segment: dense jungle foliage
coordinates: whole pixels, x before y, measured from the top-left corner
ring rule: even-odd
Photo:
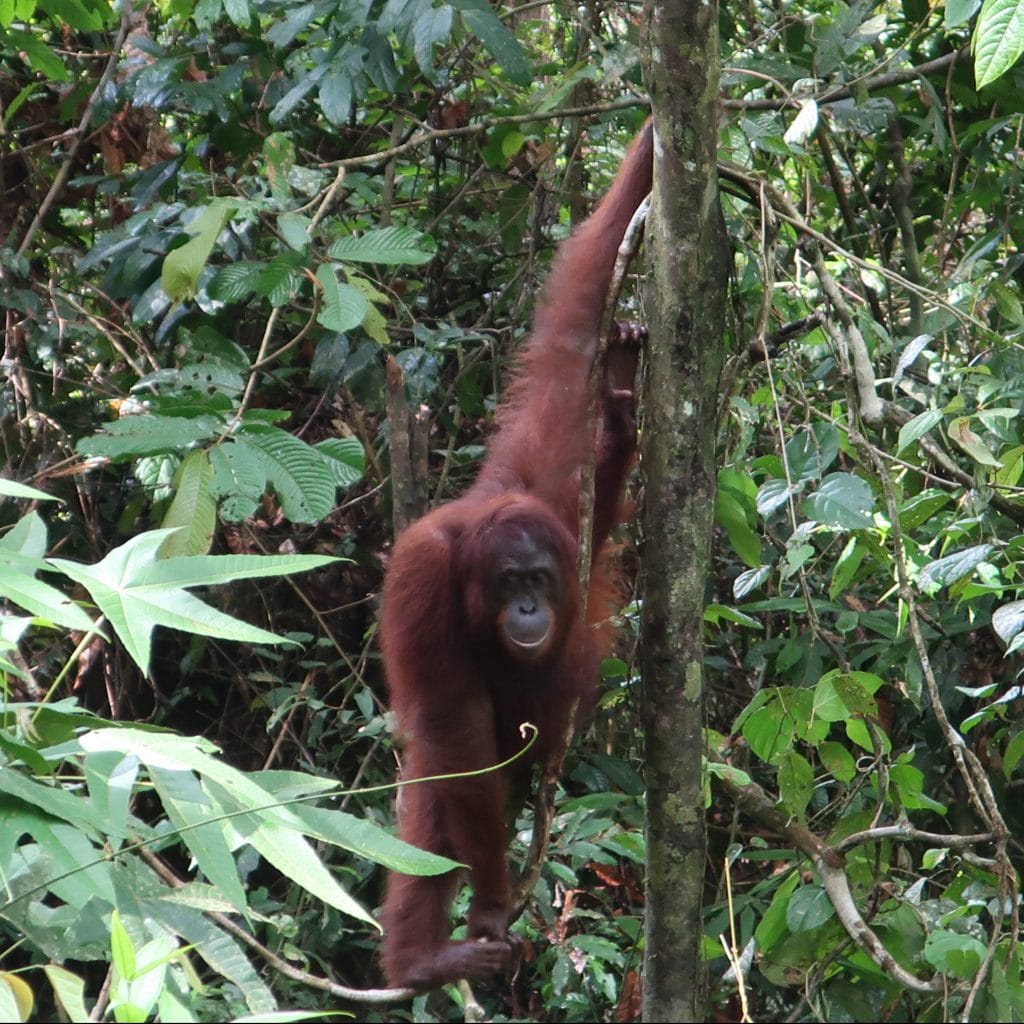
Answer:
[[[461,1020],[465,989],[376,1004],[375,920],[384,868],[444,869],[392,838],[394,759],[375,639],[375,603],[394,532],[472,479],[509,360],[523,336],[553,248],[605,187],[648,109],[641,71],[645,4],[624,2],[486,4],[485,0],[166,0],[136,9],[95,0],[0,0],[0,863],[0,1020],[293,1020],[341,1008],[362,1020]],[[713,576],[707,582],[708,849],[704,932],[710,1015],[723,1020],[1024,1020],[1020,926],[1024,765],[1020,649],[1024,644],[1024,282],[1022,177],[1024,7],[1017,1],[722,3],[720,179],[732,254],[726,346]],[[473,987],[492,1020],[636,1020],[642,974],[643,942],[645,835],[635,572],[644,538],[625,526],[621,644],[602,669],[601,702],[568,758],[544,868],[519,922],[525,960],[514,978]],[[517,822],[512,858],[524,862],[532,824],[528,807]],[[643,318],[642,288],[626,308]]]

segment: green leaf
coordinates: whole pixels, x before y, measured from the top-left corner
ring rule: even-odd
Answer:
[[[1007,744],[1002,761],[1002,769],[1005,777],[1009,779],[1024,756],[1024,730],[1016,733]]]
[[[1003,75],[1016,63],[1024,49],[1024,4],[1019,0],[986,0],[982,5],[972,40],[972,49],[975,59],[975,75],[977,88],[981,89]]]
[[[432,81],[437,80],[437,73],[433,63],[433,49],[436,44],[447,42],[451,34],[453,15],[452,8],[445,3],[437,7],[428,7],[422,10],[412,26],[413,46],[416,61],[425,75]]]
[[[350,488],[361,479],[365,471],[365,452],[361,442],[354,436],[336,438],[328,438],[315,445],[315,450],[324,455],[333,474],[336,486],[340,488]]]
[[[755,569],[761,566],[761,540],[752,527],[756,524],[756,507],[754,494],[746,492],[742,493],[729,485],[720,474],[715,506],[715,521],[725,530],[732,547],[748,567]]]
[[[795,725],[793,718],[778,695],[781,691],[777,687],[763,692],[767,702],[749,715],[743,722],[742,734],[757,757],[763,761],[771,761],[777,753],[785,751],[792,745]]]
[[[244,888],[239,877],[232,847],[223,823],[215,819],[220,813],[202,787],[185,760],[177,763],[162,752],[147,755],[145,759],[151,780],[171,823],[180,833],[182,839],[206,878],[223,898],[239,912],[244,912],[247,905]],[[126,756],[141,757],[137,752]]]
[[[333,67],[327,70],[320,81],[318,96],[321,109],[329,122],[336,126],[342,125],[348,118],[352,108],[353,94],[353,82],[351,72],[346,68]]]
[[[340,279],[338,271],[332,264],[324,263],[317,268],[316,277],[321,287],[322,300],[316,321],[329,330],[342,334],[360,325],[369,310],[369,304],[361,291]]]
[[[34,1004],[34,996],[31,988],[22,977],[7,971],[0,971],[0,1020],[8,1021],[12,1024],[20,1024],[30,1021]]]
[[[263,265],[255,262],[241,261],[217,268],[208,285],[208,293],[211,298],[227,303],[243,301],[256,291]]]
[[[971,18],[981,5],[982,0],[948,0],[944,5],[944,27],[948,30],[955,28],[965,23]]]
[[[785,446],[785,450],[790,476],[794,483],[820,478],[839,454],[839,431],[830,423],[818,423],[808,429],[804,429],[794,436]]]
[[[736,609],[715,603],[706,605],[703,617],[705,622],[716,624],[722,620],[729,621],[751,628],[760,630],[764,627],[754,618]]]
[[[795,816],[802,818],[813,793],[814,783],[813,769],[808,760],[791,747],[779,753],[772,759],[777,768],[777,777],[780,799],[788,811]]]
[[[919,809],[930,810],[943,815],[946,810],[945,806],[939,802],[927,796],[924,792],[924,772],[910,764],[895,764],[890,766],[890,780],[895,787],[900,800],[904,807],[911,810]]]
[[[947,492],[933,488],[924,490],[908,499],[901,505],[899,515],[901,527],[905,530],[913,530],[927,522],[940,510],[952,501],[952,496]]]
[[[795,934],[817,928],[831,919],[835,914],[834,908],[824,888],[820,885],[808,884],[797,889],[790,898],[786,911],[786,920],[789,930]]]
[[[1001,606],[992,613],[991,621],[992,627],[1003,642],[1008,645],[1024,628],[1024,601],[1014,601]]]
[[[985,543],[973,546],[931,562],[922,569],[919,576],[919,585],[925,593],[935,593],[940,589],[968,575],[987,558],[994,549],[994,545]]]
[[[758,568],[746,570],[738,575],[734,581],[733,588],[733,598],[739,601],[755,590],[771,576],[772,570],[771,566],[764,565]]]
[[[136,968],[135,952],[131,938],[122,922],[119,911],[115,908],[112,912],[110,921],[112,964],[122,978],[129,978],[134,976]]]
[[[72,1024],[89,1024],[92,1018],[85,1006],[84,998],[85,988],[84,980],[64,967],[48,963],[42,967],[60,1006]]]
[[[249,5],[248,0],[223,0],[224,10],[233,23],[240,28],[244,29],[248,27],[252,18],[252,14]]]
[[[33,512],[24,517],[5,535],[0,538],[0,596],[31,613],[45,622],[85,632],[91,631],[95,624],[92,618],[77,604],[56,588],[35,578],[35,572],[50,568],[40,556],[45,548],[46,528],[39,516]]]
[[[770,905],[757,925],[754,934],[758,949],[763,953],[769,953],[789,932],[787,924],[788,905],[793,894],[800,882],[800,873],[792,870],[784,879],[775,892]]]
[[[971,935],[939,929],[928,932],[923,951],[926,960],[937,970],[966,980],[974,977],[986,954],[986,946]]]
[[[532,70],[526,54],[514,35],[496,15],[486,0],[452,0],[452,6],[461,12],[463,22],[472,33],[477,36],[494,59],[500,66],[510,81],[521,86],[529,85],[532,79]]]
[[[911,419],[901,427],[898,435],[897,452],[903,452],[923,436],[936,427],[943,420],[943,413],[938,410],[926,410]]]
[[[41,74],[44,79],[60,82],[70,82],[72,77],[62,60],[55,52],[32,33],[14,28],[8,28],[4,42],[4,48],[6,53],[19,53],[33,69]]]
[[[334,259],[349,262],[363,262],[390,265],[408,264],[419,265],[429,262],[435,256],[435,246],[432,238],[424,233],[411,228],[392,226],[368,231],[360,235],[349,235],[334,242],[327,253]]]
[[[334,507],[336,489],[333,470],[324,456],[300,439],[275,427],[247,423],[236,438],[236,443],[248,447],[259,460],[268,482],[278,496],[284,514],[291,522],[310,523],[323,519]]]
[[[187,455],[178,468],[173,481],[175,495],[161,524],[161,528],[174,531],[167,538],[160,551],[160,557],[165,559],[176,556],[204,554],[210,549],[216,524],[216,503],[212,490],[213,471],[207,451],[193,451]]]
[[[230,522],[242,521],[256,512],[267,485],[267,477],[262,461],[254,449],[247,444],[232,441],[209,448],[209,455],[213,476],[211,483],[211,494],[220,501],[220,510],[224,519]]]
[[[758,490],[757,501],[757,509],[762,518],[769,519],[775,512],[786,504],[790,496],[799,493],[801,487],[790,488],[785,480],[772,478],[765,481]]]
[[[836,779],[841,782],[848,783],[852,782],[857,775],[856,762],[851,753],[840,743],[833,741],[824,741],[817,746],[816,751],[823,767]]]
[[[257,556],[195,556],[158,560],[158,551],[171,531],[156,530],[141,534],[110,552],[102,561],[92,566],[54,558],[48,562],[86,588],[142,672],[148,672],[153,627],[161,625],[195,634],[252,643],[278,644],[287,640],[218,611],[187,592],[184,587],[212,584],[243,578],[301,571],[334,561],[324,556],[271,556],[265,560]]]
[[[32,500],[54,501],[58,499],[40,490],[0,476],[0,496],[4,496]]]
[[[293,250],[300,253],[305,252],[309,244],[309,232],[312,222],[308,217],[294,213],[285,213],[278,216],[277,227],[285,241]]]
[[[949,423],[948,432],[951,439],[979,465],[1002,468],[1002,464],[998,460],[970,427],[970,417],[958,417]]]
[[[141,414],[127,416],[107,425],[102,433],[82,438],[76,445],[76,451],[87,457],[101,457],[117,462],[141,456],[181,451],[198,442],[215,438],[224,428],[223,422],[215,416],[199,416],[188,418]]]
[[[105,26],[99,10],[95,8],[90,9],[78,0],[46,0],[40,6],[46,13],[80,32],[97,32]]]
[[[193,299],[198,291],[198,280],[220,233],[237,206],[232,201],[215,199],[186,227],[186,231],[192,236],[188,242],[169,253],[164,259],[161,275],[161,285],[165,294],[175,303]]]
[[[833,601],[848,589],[868,552],[867,546],[855,535],[849,538],[835,565],[829,587],[829,599]]]
[[[874,525],[873,514],[875,501],[870,485],[860,477],[846,473],[833,473],[824,478],[816,492],[803,500],[802,507],[804,514],[825,526],[841,530],[868,528]]]

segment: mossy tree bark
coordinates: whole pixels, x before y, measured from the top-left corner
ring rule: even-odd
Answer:
[[[655,183],[647,230],[646,313],[651,334],[644,394],[643,472],[645,478],[642,641],[647,771],[647,905],[643,1017],[645,1021],[704,1021],[705,987],[700,948],[705,842],[702,779],[703,674],[702,623],[716,487],[715,442],[719,380],[721,371],[728,256],[716,174],[719,55],[717,2],[675,1],[647,4],[646,72],[656,130]]]

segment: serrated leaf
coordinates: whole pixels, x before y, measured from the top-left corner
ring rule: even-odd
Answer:
[[[972,48],[975,59],[975,75],[977,88],[981,89],[1003,75],[1016,63],[1024,49],[1024,4],[1019,0],[984,0],[972,39]]]
[[[107,425],[102,433],[83,438],[76,444],[76,450],[81,456],[104,457],[114,462],[126,459],[181,451],[198,442],[214,438],[223,428],[222,420],[212,416],[198,416],[189,418],[143,414],[124,417]]]
[[[146,763],[150,778],[170,821],[181,837],[205,876],[221,895],[239,912],[244,912],[247,905],[244,887],[239,877],[234,855],[221,822],[214,820],[219,814],[192,771],[184,765],[168,765],[166,761],[150,758]],[[139,757],[135,752],[125,756]],[[88,756],[97,756],[95,751]]]
[[[955,582],[969,574],[986,559],[993,549],[993,545],[985,543],[967,548],[929,563],[920,571],[919,584],[922,590],[928,593],[932,593],[943,587]]]
[[[872,515],[876,503],[869,484],[861,478],[849,473],[833,473],[824,478],[816,492],[805,499],[801,505],[805,515],[821,524],[835,529],[848,530],[872,527],[874,523]]]
[[[249,446],[261,463],[269,485],[276,493],[285,516],[292,522],[316,522],[325,517],[334,507],[336,487],[332,468],[321,454],[301,440],[277,428],[248,424],[236,438],[236,443]]]
[[[160,526],[164,529],[173,530],[160,550],[160,557],[165,559],[176,556],[204,554],[209,550],[216,525],[216,503],[212,491],[213,471],[207,451],[193,451],[188,454],[177,469],[172,485],[176,492]]]
[[[291,303],[302,284],[304,276],[300,268],[301,258],[298,254],[289,252],[279,254],[261,268],[255,283],[255,290],[266,297],[275,308]]]
[[[364,262],[391,265],[407,264],[418,265],[429,262],[435,256],[435,246],[432,238],[424,233],[411,228],[393,226],[368,231],[360,235],[351,235],[337,240],[330,246],[329,255],[335,259],[351,262]]]
[[[262,266],[256,262],[240,261],[218,268],[208,284],[207,291],[211,298],[227,303],[243,301],[256,291]]]

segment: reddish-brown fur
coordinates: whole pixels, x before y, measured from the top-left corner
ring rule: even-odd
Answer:
[[[477,977],[509,968],[515,951],[508,934],[511,882],[506,859],[505,803],[510,781],[559,752],[574,706],[585,716],[593,703],[599,655],[597,631],[581,617],[576,574],[580,466],[595,444],[587,429],[588,373],[598,350],[601,313],[623,232],[651,184],[652,142],[649,124],[630,148],[611,189],[592,216],[560,248],[536,311],[534,329],[499,415],[499,426],[475,483],[464,496],[425,515],[397,540],[384,583],[381,620],[382,651],[403,754],[402,780],[481,769],[509,757],[523,745],[519,723],[532,721],[540,731],[527,763],[466,779],[406,785],[399,800],[399,832],[406,841],[468,864],[473,894],[466,941],[451,942],[447,912],[456,880],[454,873],[436,878],[390,874],[383,911],[382,963],[389,984],[423,989],[463,977]],[[487,611],[484,577],[508,538],[523,534],[556,559],[562,582],[555,640],[542,659],[525,664],[505,653]],[[630,390],[636,357],[637,333],[627,331],[611,354],[605,376],[597,455],[590,609],[607,598],[610,589],[600,549],[618,518],[623,484],[636,447]]]

